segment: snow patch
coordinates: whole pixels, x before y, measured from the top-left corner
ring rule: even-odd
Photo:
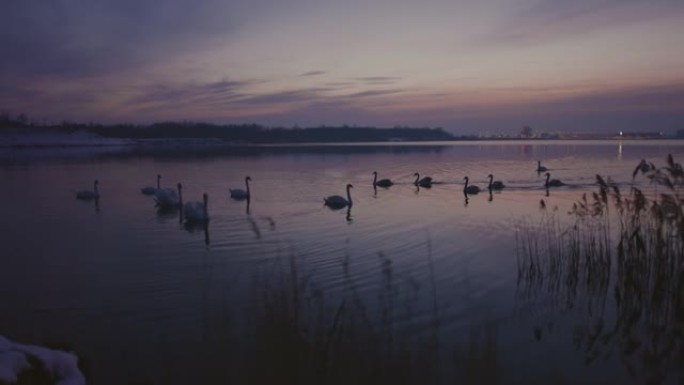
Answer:
[[[78,359],[74,354],[58,350],[50,349],[42,346],[25,344],[15,343],[0,335],[0,380],[9,383],[16,383],[20,374],[24,370],[30,369],[29,356],[41,362],[45,370],[53,376],[56,380],[55,385],[85,385],[85,378],[78,368]]]

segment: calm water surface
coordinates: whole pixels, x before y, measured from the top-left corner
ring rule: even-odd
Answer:
[[[448,356],[459,347],[467,350],[478,330],[489,330],[497,346],[497,366],[504,383],[518,381],[546,383],[551,380],[600,383],[610,381],[643,382],[643,376],[632,376],[616,354],[607,354],[591,364],[577,343],[577,330],[583,316],[576,311],[554,311],[553,305],[521,295],[517,278],[516,225],[522,220],[537,221],[541,198],[562,217],[585,191],[594,191],[595,174],[609,177],[627,189],[632,183],[632,171],[641,158],[663,165],[669,152],[680,162],[684,157],[684,141],[564,142],[493,142],[375,145],[304,146],[174,151],[89,152],[5,150],[0,151],[0,198],[5,204],[0,240],[4,249],[0,261],[0,334],[16,340],[35,343],[62,342],[70,345],[89,360],[97,384],[121,384],[133,379],[146,379],[166,384],[231,379],[230,357],[235,355],[237,337],[251,321],[244,315],[255,299],[264,273],[288,269],[293,260],[299,275],[333,303],[352,287],[373,313],[383,300],[382,293],[390,271],[398,304],[407,311],[397,321],[397,328],[417,335],[425,331],[438,308],[440,343]],[[207,228],[186,226],[179,222],[179,212],[158,212],[153,199],[139,193],[141,187],[154,184],[157,173],[166,187],[182,182],[184,200],[199,200],[207,192],[211,219]],[[343,194],[347,183],[353,184],[351,210],[331,210],[323,206],[323,196]],[[535,172],[537,159],[568,186],[544,191],[544,176]],[[98,203],[75,200],[74,191],[90,188],[94,178],[101,182]],[[251,202],[230,200],[228,188],[244,188],[244,176],[251,175]],[[431,188],[418,189],[412,185],[415,171],[439,181]],[[485,191],[466,200],[462,192],[464,175]],[[486,187],[489,172],[507,185],[504,191],[488,195]],[[397,183],[390,188],[372,189],[372,171]],[[648,189],[646,178],[637,178],[636,185]]]

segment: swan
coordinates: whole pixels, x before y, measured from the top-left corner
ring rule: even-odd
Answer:
[[[421,180],[420,175],[418,172],[414,173],[414,176],[416,176],[416,180],[414,181],[414,185],[422,187],[431,187],[432,183],[432,178],[428,176],[429,177],[423,177]]]
[[[550,181],[550,173],[547,172],[545,175],[546,175],[546,179],[545,186],[546,188],[551,187],[557,187],[562,186],[565,184],[564,183],[557,179],[551,179]]]
[[[157,186],[155,187],[151,186],[143,187],[141,190],[142,194],[147,195],[154,195],[160,188],[160,183],[161,175],[157,174]]]
[[[549,170],[544,166],[541,165],[541,161],[539,159],[538,162],[538,166],[536,170],[538,172],[545,172]]]
[[[506,186],[500,181],[493,181],[493,175],[491,174],[488,175],[489,181],[488,189],[491,190],[500,190],[504,188]]]
[[[202,202],[197,201],[187,202],[183,205],[183,214],[186,222],[201,222],[209,220],[208,211],[208,195],[204,193]]]
[[[171,188],[167,188],[159,189],[155,194],[155,199],[159,207],[166,208],[177,207],[182,205],[182,187],[181,183],[177,183],[177,191]]]
[[[477,194],[480,192],[480,188],[478,186],[474,185],[468,186],[469,179],[466,175],[464,178],[465,182],[464,188],[463,190],[465,195],[470,194]]]
[[[389,187],[393,185],[393,182],[389,179],[383,179],[377,180],[377,173],[375,170],[373,173],[374,176],[373,183],[374,186],[387,187]]]
[[[248,199],[250,196],[250,192],[249,181],[251,181],[251,177],[250,176],[246,176],[245,178],[246,190],[240,189],[229,189],[231,198],[238,200]]]
[[[98,186],[99,182],[98,180],[94,180],[93,186],[93,190],[83,190],[79,191],[75,194],[77,199],[86,200],[98,199],[100,195],[99,196]]]
[[[332,208],[341,208],[347,206],[352,206],[352,201],[350,193],[350,189],[354,187],[350,184],[347,184],[346,188],[347,198],[337,195],[331,196],[324,198],[325,205],[326,205]]]

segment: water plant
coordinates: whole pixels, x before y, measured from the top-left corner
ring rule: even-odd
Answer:
[[[553,311],[539,312],[545,314],[564,315],[581,303],[581,320],[574,333],[574,346],[584,352],[587,364],[615,354],[633,378],[651,384],[658,384],[673,380],[674,375],[684,382],[684,290],[684,170],[669,154],[663,167],[636,167],[633,176],[644,175],[650,182],[645,192],[632,184],[624,194],[619,185],[596,175],[598,191],[582,195],[569,212],[570,224],[566,226],[556,212],[543,208],[542,219],[537,224],[521,221],[518,226],[518,294],[529,302],[554,306]],[[539,340],[554,322],[541,316],[534,333]]]

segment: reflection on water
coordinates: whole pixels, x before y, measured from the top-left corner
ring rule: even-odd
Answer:
[[[184,221],[183,224],[183,229],[190,233],[202,232],[204,236],[204,241],[205,245],[210,245],[209,226],[209,221]]]
[[[622,160],[623,150],[623,143],[621,139],[618,143],[618,160]]]
[[[661,192],[640,175],[633,181],[630,174],[641,158],[660,164],[669,151],[684,160],[684,145],[674,141],[644,144],[624,143],[622,157],[615,157],[615,143],[482,143],[382,146],[326,146],[190,149],[178,155],[165,149],[71,158],[66,154],[34,161],[22,155],[2,159],[0,199],[9,204],[4,215],[14,220],[0,235],[7,257],[0,260],[0,333],[13,339],[42,344],[47,340],[67,341],[92,362],[97,384],[124,384],[136,379],[168,384],[229,382],[234,371],[250,376],[282,375],[302,383],[339,379],[362,383],[363,374],[378,373],[378,381],[452,383],[459,379],[537,382],[628,381],[632,378],[615,355],[605,359],[604,346],[628,347],[630,333],[640,344],[628,361],[655,345],[638,333],[646,330],[674,341],[675,294],[682,290],[662,267],[626,257],[624,263],[577,259],[535,267],[533,276],[516,278],[516,228],[521,218],[538,218],[541,203],[550,214],[556,209],[562,226],[572,221],[564,215],[583,193],[595,190],[595,173],[608,176],[621,188],[640,187],[648,197]],[[138,189],[156,174],[183,183],[185,196],[212,195],[210,222],[192,226],[184,225],[179,208],[161,209]],[[74,199],[72,194],[95,174],[102,182],[100,212]],[[323,197],[349,183],[354,184],[354,205],[334,212],[322,206]],[[492,172],[507,185],[505,190],[468,196],[463,193],[463,175],[469,175],[472,183],[485,187]],[[567,184],[549,193],[535,167],[538,158]],[[250,199],[242,201],[231,200],[228,185],[252,175]],[[395,182],[391,188],[377,188],[370,181],[373,169]],[[416,169],[439,180],[428,188],[414,185]],[[619,308],[614,301],[616,286],[621,294]],[[641,314],[633,323],[628,314]],[[575,337],[583,350],[575,350]]]
[[[80,200],[78,201],[85,205],[92,205],[94,209],[94,210],[97,214],[100,210],[100,199],[101,198],[97,197],[90,200]]]

